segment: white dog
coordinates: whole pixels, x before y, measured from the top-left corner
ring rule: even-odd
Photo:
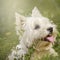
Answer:
[[[12,60],[17,59],[18,60],[20,57],[20,60],[23,56],[23,59],[21,60],[24,60],[24,55],[28,53],[28,48],[31,47],[35,40],[37,41],[38,39],[46,41],[49,41],[50,43],[49,47],[45,49],[48,50],[49,49],[51,55],[54,54],[52,55],[57,56],[57,54],[53,48],[52,49],[53,44],[56,39],[57,33],[56,25],[47,18],[41,15],[41,14],[37,8],[35,6],[34,9],[33,8],[32,13],[30,17],[25,17],[17,13],[15,13],[16,17],[16,30],[17,34],[19,37],[19,41],[20,41],[18,45],[17,45],[15,50],[13,50],[11,54],[7,57],[9,57],[9,60]]]

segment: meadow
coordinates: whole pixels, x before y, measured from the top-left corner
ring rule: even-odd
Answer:
[[[16,34],[15,27],[16,26],[15,23],[15,12],[21,13],[21,14],[26,16],[30,16],[31,12],[31,10],[35,7],[33,6],[37,6],[40,11],[41,12],[43,16],[47,17],[52,20],[53,20],[53,21],[57,26],[57,30],[58,28],[59,33],[57,37],[57,41],[54,46],[53,48],[57,51],[59,56],[57,57],[46,57],[41,60],[60,60],[60,0],[0,0],[0,60],[6,60],[6,58],[11,51],[12,47],[16,46],[19,42],[18,37]],[[27,55],[26,58],[26,60],[29,60],[29,57],[31,56]],[[30,49],[29,52],[31,54],[33,50],[34,49]]]

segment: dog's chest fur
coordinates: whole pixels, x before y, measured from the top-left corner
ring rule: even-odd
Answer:
[[[40,42],[36,43],[35,44],[33,47],[35,50],[31,56],[31,59],[29,60],[40,60],[44,55],[44,57],[48,55],[49,55],[49,49],[47,51],[48,46],[49,48],[50,43],[51,42],[43,41],[38,41]]]

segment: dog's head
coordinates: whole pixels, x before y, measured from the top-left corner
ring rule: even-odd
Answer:
[[[18,30],[20,30],[23,29],[25,33],[24,32],[25,36],[29,37],[29,39],[34,39],[32,40],[40,39],[45,41],[54,42],[55,40],[57,35],[57,31],[56,26],[53,22],[50,22],[52,21],[47,18],[41,15],[41,14],[37,8],[35,7],[32,11],[32,13],[30,17],[25,17],[17,13],[16,14],[16,25],[18,26],[17,29]],[[20,28],[21,29],[19,29],[19,28]]]

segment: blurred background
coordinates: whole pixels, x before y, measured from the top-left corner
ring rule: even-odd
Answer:
[[[15,12],[17,12],[21,14],[26,16],[30,16],[32,10],[35,6],[39,9],[43,16],[47,17],[53,20],[55,24],[56,24],[59,31],[60,31],[60,0],[0,0],[0,60],[5,60],[6,57],[9,53],[12,47],[16,45],[17,43],[18,45],[18,37],[16,36],[15,29]]]

